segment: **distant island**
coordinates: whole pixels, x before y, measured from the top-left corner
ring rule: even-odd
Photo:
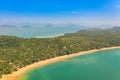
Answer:
[[[0,25],[0,27],[16,27],[18,26],[10,25]]]
[[[19,27],[15,25],[0,25],[0,27],[6,28],[11,27]],[[25,28],[31,27],[32,26],[26,25],[22,25],[24,26],[19,26]]]
[[[83,25],[71,24],[46,24],[48,23],[44,24],[36,24],[38,23],[34,24],[30,23],[32,24],[22,24],[10,25],[8,24],[0,25],[0,27],[26,27],[24,28],[28,27],[26,28],[34,26],[45,27],[74,27],[72,26],[78,27]]]
[[[26,28],[32,27],[30,25],[26,25],[21,27]]]
[[[116,27],[104,29],[95,28],[97,29],[84,30],[80,30],[74,33],[68,33],[62,36],[57,37],[53,38],[41,38],[43,39],[37,38],[21,38],[13,36],[7,36],[1,35],[0,38],[0,72],[0,76],[1,78],[3,74],[9,74],[15,71],[20,69],[21,68],[33,63],[44,60],[52,58],[59,56],[68,55],[75,53],[81,52],[82,51],[86,51],[95,49],[108,48],[106,47],[120,46],[120,27],[116,26],[118,27],[114,26]]]

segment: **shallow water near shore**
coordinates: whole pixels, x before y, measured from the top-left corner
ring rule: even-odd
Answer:
[[[20,76],[18,80],[120,80],[120,49],[111,49],[113,50],[108,50],[96,52],[93,54],[89,54],[75,57],[61,61],[51,64],[47,65],[43,67],[33,69]]]

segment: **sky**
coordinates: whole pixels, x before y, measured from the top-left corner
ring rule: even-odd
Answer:
[[[31,23],[43,23],[60,24],[73,24],[88,25],[92,25],[109,24],[120,25],[119,20],[120,22],[120,0],[0,0],[0,24],[14,24]]]

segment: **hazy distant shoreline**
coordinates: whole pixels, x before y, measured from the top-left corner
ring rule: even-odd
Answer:
[[[85,51],[77,53],[73,53],[75,54],[61,56],[50,59],[45,60],[38,62],[32,64],[22,68],[17,71],[12,73],[12,74],[5,75],[4,74],[0,80],[17,80],[18,78],[19,76],[20,78],[20,74],[21,75],[27,71],[35,68],[44,66],[48,64],[54,63],[58,61],[65,60],[63,59],[71,58],[77,56],[88,54],[90,54],[98,51],[107,50],[120,48],[120,46],[116,46],[114,47],[110,47],[106,48],[96,49]]]
[[[73,27],[75,26],[71,27],[72,26],[68,27],[65,26],[61,27],[56,27],[52,26],[54,27],[26,27],[28,28],[24,27],[3,27],[5,28],[1,27],[0,28],[0,35],[15,36],[22,38],[50,38],[57,37],[63,35],[67,33],[73,33],[79,30],[82,30],[84,28],[79,26],[77,26]]]

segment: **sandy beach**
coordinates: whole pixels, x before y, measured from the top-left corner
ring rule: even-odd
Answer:
[[[12,74],[5,75],[4,74],[0,80],[17,80],[18,77],[27,71],[37,67],[41,67],[45,65],[53,63],[59,61],[69,58],[71,58],[77,56],[88,54],[90,54],[94,52],[105,50],[115,49],[120,48],[120,46],[116,46],[118,47],[113,47],[105,48],[97,49],[86,51],[81,52],[73,54],[61,56],[50,59],[45,60],[37,62],[22,68],[17,71],[12,73]]]

